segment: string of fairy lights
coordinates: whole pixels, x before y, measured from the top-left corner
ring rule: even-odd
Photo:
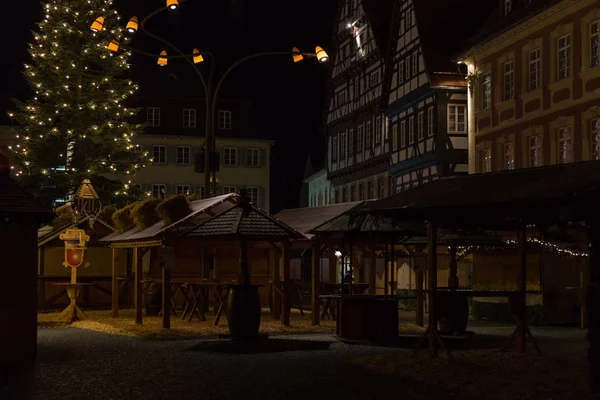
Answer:
[[[560,254],[564,254],[573,257],[589,257],[589,253],[581,251],[572,250],[561,247],[553,243],[548,242],[535,237],[530,237],[526,239],[530,243],[534,243],[538,245],[542,246],[549,250]],[[457,258],[461,258],[465,256],[474,250],[478,250],[482,247],[489,248],[489,246],[461,246],[457,248]],[[515,240],[509,239],[504,242],[509,245],[516,245],[519,243]]]
[[[51,136],[66,136],[69,143],[88,138],[104,142],[116,153],[121,151],[136,152],[135,162],[110,156],[103,160],[88,163],[86,173],[107,173],[132,175],[150,160],[148,152],[138,152],[133,140],[137,126],[128,123],[123,120],[133,116],[138,111],[124,106],[124,102],[140,88],[130,80],[119,76],[131,67],[127,60],[131,55],[130,51],[115,53],[106,47],[106,39],[97,32],[89,32],[89,21],[99,14],[113,14],[112,20],[114,24],[110,27],[104,26],[104,34],[120,38],[122,30],[117,24],[121,18],[116,10],[110,9],[112,0],[96,1],[88,0],[87,16],[82,18],[83,11],[62,5],[60,1],[55,0],[44,5],[45,17],[39,24],[40,31],[34,35],[35,42],[30,45],[30,53],[35,65],[24,64],[25,73],[35,92],[33,100],[25,103],[17,113],[21,121],[27,121],[21,134],[16,135],[18,144],[8,147],[23,161],[21,166],[11,166],[14,175],[21,176],[29,169],[36,168],[28,158],[31,142],[47,139]],[[108,117],[103,121],[94,121],[87,127],[72,129],[60,126],[61,118],[85,112],[87,108],[92,111],[104,110]],[[68,162],[69,150],[66,149],[57,156],[64,161],[64,170],[42,168],[41,174],[82,172]],[[68,58],[70,41],[77,39],[81,49]],[[15,113],[9,113],[10,118],[15,117]],[[128,37],[124,36],[123,41],[129,41]],[[130,180],[124,189],[129,189]]]

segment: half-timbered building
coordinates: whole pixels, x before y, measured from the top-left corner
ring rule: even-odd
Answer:
[[[389,166],[389,145],[388,124],[384,113],[385,95],[384,85],[386,70],[385,56],[388,48],[391,16],[394,0],[340,0],[338,10],[334,35],[333,64],[330,71],[326,117],[326,134],[328,146],[328,159],[327,164],[328,178],[332,183],[335,203],[338,203],[385,197],[391,193],[388,170]]]
[[[452,53],[479,23],[466,15],[473,16],[480,10],[471,9],[466,13],[467,0],[449,0],[442,2],[431,0],[397,0],[392,25],[394,32],[391,44],[392,50],[389,70],[387,115],[391,129],[390,151],[392,164],[389,172],[392,178],[394,191],[401,191],[440,177],[468,173],[467,106],[467,75],[452,58]]]

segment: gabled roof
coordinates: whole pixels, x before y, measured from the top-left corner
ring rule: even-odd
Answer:
[[[0,175],[0,213],[5,214],[21,213],[26,214],[36,214],[53,215],[53,210],[43,205],[36,199],[19,186],[16,181],[9,176],[8,173],[2,172]]]
[[[248,205],[246,209],[238,204],[238,205],[202,223],[183,235],[194,237],[201,237],[207,239],[235,239],[243,237],[247,237],[254,240],[261,239],[267,240],[286,239],[300,239],[304,236],[285,224],[252,205]]]
[[[308,239],[312,238],[314,235],[307,233],[312,229],[328,221],[363,203],[361,202],[352,202],[316,207],[283,210],[274,216],[276,218],[304,235]]]
[[[238,196],[232,193],[224,195],[190,202],[190,207],[192,212],[180,220],[166,226],[164,222],[160,221],[145,229],[140,229],[135,227],[123,233],[115,232],[101,239],[104,242],[116,242],[141,241],[151,239],[170,231],[180,232],[188,230],[199,223],[198,219],[209,217],[222,212],[234,206],[237,201]]]
[[[38,247],[40,247],[55,239],[62,233],[66,231],[67,229],[77,227],[90,220],[90,217],[86,215],[85,217],[78,219],[75,223],[67,224],[59,228],[55,228],[48,232],[43,230],[43,227],[38,231]],[[114,232],[115,228],[101,219],[95,219],[94,223],[98,222]],[[42,235],[39,234],[42,231]]]

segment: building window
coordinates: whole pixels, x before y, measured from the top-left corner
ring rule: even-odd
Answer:
[[[376,70],[372,72],[369,77],[369,85],[370,87],[374,87],[378,85],[380,76],[378,70]]]
[[[398,71],[398,82],[399,84],[403,83],[404,79],[404,60],[402,60],[399,62]]]
[[[491,81],[491,73],[484,73],[481,77],[481,109],[488,109],[491,105],[491,90],[492,86]]]
[[[198,196],[201,200],[202,199],[206,198],[205,190],[204,186],[199,186],[198,189]]]
[[[409,144],[413,144],[415,141],[414,121],[414,116],[410,116],[412,117],[409,117],[408,131],[409,139]]]
[[[379,198],[381,199],[385,197],[385,180],[386,179],[382,178],[380,179],[379,180]]]
[[[236,192],[236,187],[234,186],[222,186],[223,194],[237,193]]]
[[[412,27],[412,11],[409,9],[406,13],[406,29],[408,29]]]
[[[412,72],[413,76],[417,75],[419,70],[418,61],[418,53],[416,52],[415,51],[412,55]]]
[[[359,153],[363,151],[364,139],[363,131],[363,127],[362,125],[358,127],[357,147],[357,152]]]
[[[346,102],[346,95],[345,90],[343,90],[339,92],[337,96],[338,104],[338,106],[341,106],[345,104]]]
[[[529,52],[528,57],[528,66],[529,92],[540,88],[541,74],[540,68],[541,66],[541,54],[539,48]]]
[[[368,199],[373,199],[375,198],[375,194],[374,181],[370,181],[369,183],[368,181]]]
[[[366,144],[365,148],[369,150],[372,146],[372,134],[373,136],[372,129],[372,122],[370,121],[369,120],[366,124]]]
[[[156,126],[154,127],[160,126],[160,108],[156,107],[148,107],[147,110],[147,118],[146,125],[149,126]]]
[[[400,125],[400,147],[402,148],[406,147],[406,122],[407,121],[403,120]]]
[[[505,16],[509,14],[512,10],[512,4],[513,6],[512,0],[504,0],[504,14]]]
[[[190,186],[188,185],[177,185],[176,188],[176,194],[190,195]]]
[[[466,132],[466,107],[462,105],[448,105],[448,132],[457,132],[462,133]]]
[[[434,135],[435,131],[435,123],[434,108],[430,106],[427,111],[428,116],[427,114],[428,119],[427,126],[428,137],[430,137]]]
[[[596,119],[591,121],[591,141],[592,141],[591,145],[592,157],[593,160],[600,160],[600,119]]]
[[[411,76],[410,73],[410,68],[411,64],[410,63],[410,59],[407,59],[405,63],[405,80],[408,81],[409,81]]]
[[[335,199],[334,199],[336,204],[338,204],[342,202],[342,199],[340,197],[340,190],[338,189],[336,189],[334,193]]]
[[[420,140],[424,138],[424,112],[419,112],[418,114],[417,125],[418,139]]]
[[[163,184],[153,184],[152,187],[152,197],[157,198],[165,198],[166,192],[166,186]]]
[[[186,128],[196,128],[196,110],[194,109],[184,109],[183,112],[183,127]]]
[[[376,118],[375,135],[375,142],[376,144],[380,144],[381,143],[382,127],[382,117],[378,117]]]
[[[503,64],[503,93],[502,100],[504,101],[508,100],[513,99],[514,95],[514,65],[513,61],[509,61]]]
[[[511,142],[509,143],[504,144],[504,166],[506,170],[514,170],[515,168],[514,146],[514,143]]]
[[[349,155],[353,155],[354,151],[354,129],[350,129],[349,131],[348,140],[348,153]]]
[[[393,125],[392,130],[392,146],[393,150],[397,150],[398,148],[398,127],[397,125]]]
[[[218,115],[218,126],[220,130],[231,130],[232,128],[232,115],[231,111],[223,110],[219,110]]]
[[[332,140],[332,160],[333,162],[337,162],[338,158],[338,138],[336,135]]]
[[[177,163],[180,164],[189,164],[190,162],[190,148],[185,146],[181,146],[177,147]]]
[[[567,163],[571,163],[573,160],[572,137],[571,128],[569,127],[558,128],[558,153],[559,163],[563,164]]]
[[[348,202],[348,190],[347,188],[343,188],[342,193],[342,202]]]
[[[558,67],[557,74],[558,80],[566,78],[570,76],[571,50],[571,46],[570,35],[568,34],[557,39]]]
[[[532,136],[528,138],[529,160],[529,167],[536,167],[542,165],[542,150],[541,135],[535,135],[537,136]]]
[[[260,164],[259,156],[260,152],[259,149],[255,148],[250,148],[246,149],[246,165],[249,166],[258,167]]]
[[[350,187],[350,202],[355,202],[357,197],[356,189],[356,185],[354,185]]]
[[[157,145],[153,146],[153,163],[156,164],[162,164],[166,163],[166,146],[160,145]]]
[[[360,79],[357,77],[355,80],[355,84],[354,88],[355,92],[355,99],[358,99],[360,95]]]
[[[360,183],[362,184],[359,184],[359,200],[361,201],[365,200],[365,187],[364,183]]]
[[[224,148],[224,165],[227,165],[232,166],[237,165],[237,148]]]
[[[595,67],[600,65],[599,38],[600,40],[600,21],[597,21],[590,24],[590,67]]]
[[[345,133],[341,133],[340,140],[340,160],[345,160],[346,158],[346,135]]]
[[[248,197],[249,197],[252,204],[258,207],[259,205],[259,191],[257,187],[248,187],[246,188]]]
[[[487,172],[491,172],[492,168],[491,167],[492,160],[491,159],[491,150],[489,149],[484,149],[481,154],[482,154],[482,172],[487,173]]]

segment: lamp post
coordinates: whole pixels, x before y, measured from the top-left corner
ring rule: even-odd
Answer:
[[[215,66],[215,57],[210,52],[201,52],[194,48],[191,54],[187,54],[165,39],[147,30],[144,25],[153,17],[167,10],[177,10],[185,0],[166,0],[166,7],[162,7],[149,14],[139,24],[137,17],[131,17],[125,29],[127,33],[134,34],[140,30],[150,37],[161,42],[179,55],[169,56],[165,49],[158,55],[139,50],[125,44],[121,45],[119,38],[115,38],[108,44],[107,48],[115,53],[121,47],[140,54],[153,57],[158,57],[157,66],[165,67],[170,59],[183,59],[187,61],[197,74],[204,90],[206,104],[205,141],[203,147],[203,157],[199,160],[203,165],[205,197],[211,197],[216,195],[216,175],[219,157],[215,151],[216,147],[215,134],[216,128],[215,124],[217,100],[223,83],[229,74],[239,66],[250,60],[262,57],[273,56],[292,56],[295,63],[299,62],[306,58],[315,58],[321,63],[329,62],[329,56],[321,47],[317,46],[314,53],[301,52],[295,46],[292,51],[264,52],[254,53],[243,58],[232,64],[219,79],[213,89]],[[196,65],[204,62],[207,56],[211,59],[209,73],[207,79]],[[94,33],[102,30],[105,17],[99,16],[92,24],[90,28]],[[214,182],[214,186],[210,183]]]

